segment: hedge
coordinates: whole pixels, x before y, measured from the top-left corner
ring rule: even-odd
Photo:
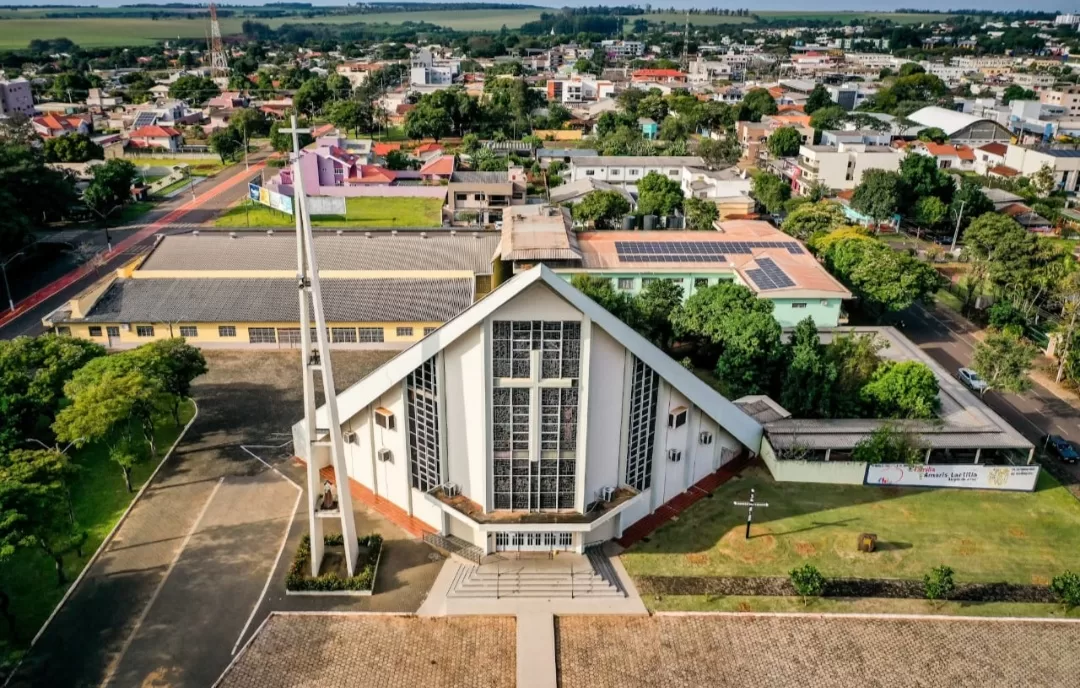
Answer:
[[[357,539],[358,545],[369,549],[366,564],[354,576],[343,578],[333,573],[312,577],[308,574],[311,554],[310,535],[304,535],[300,543],[288,573],[286,581],[286,589],[292,591],[360,591],[371,590],[375,579],[377,564],[382,545],[382,537],[377,534],[371,534]],[[339,534],[324,537],[324,544],[328,546],[339,546],[343,544],[343,536]]]

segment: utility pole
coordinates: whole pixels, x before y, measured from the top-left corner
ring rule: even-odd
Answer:
[[[966,201],[962,201],[960,206],[955,230],[951,245],[950,252],[951,253],[955,252],[957,242],[961,224],[965,202]]]
[[[292,164],[296,193],[294,201],[297,247],[297,277],[299,297],[301,356],[303,375],[304,420],[307,467],[307,510],[309,519],[312,575],[318,577],[324,553],[323,519],[339,517],[348,575],[354,576],[358,557],[358,546],[347,471],[330,354],[328,335],[318,270],[300,163],[300,134],[312,131],[298,128],[297,119],[293,113],[290,128],[280,131],[292,134],[293,144]],[[319,449],[328,447],[337,488],[336,505],[329,506],[325,497],[329,488],[323,486],[320,478]],[[315,374],[321,374],[325,407],[325,428],[318,428],[315,401]],[[312,315],[314,315],[315,346],[312,341]]]

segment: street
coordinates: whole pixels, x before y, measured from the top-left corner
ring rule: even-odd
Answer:
[[[236,164],[196,187],[196,199],[187,194],[182,194],[154,209],[119,242],[114,242],[113,249],[95,269],[91,261],[17,303],[15,314],[0,313],[0,338],[8,339],[23,335],[36,335],[43,331],[41,318],[81,292],[109,271],[124,265],[152,245],[157,234],[187,232],[195,226],[210,221],[224,209],[248,194],[246,181],[264,167],[270,151],[263,150],[252,153],[249,157],[251,168],[246,170],[244,164]]]
[[[1022,395],[1006,394],[990,391],[985,394],[984,401],[1030,441],[1041,447],[1047,434],[1058,434],[1076,444],[1080,442],[1080,410],[1038,384],[1034,384],[1031,390]],[[941,306],[915,306],[905,312],[904,334],[953,374],[960,368],[970,364],[977,339],[972,334],[973,326]],[[1065,467],[1059,462],[1049,459],[1072,476],[1075,482],[1080,482],[1080,471],[1075,467]]]

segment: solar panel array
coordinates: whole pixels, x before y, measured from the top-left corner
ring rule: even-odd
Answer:
[[[726,262],[726,255],[751,255],[754,249],[773,248],[786,249],[790,254],[797,255],[805,252],[799,243],[779,241],[615,241],[615,247],[620,261],[629,263],[640,262]]]
[[[745,271],[747,275],[759,289],[764,290],[778,289],[795,286],[795,282],[770,258],[757,258],[758,268]]]
[[[157,113],[145,111],[137,114],[133,124],[133,128],[140,128],[146,126],[150,126],[154,125],[157,119]]]

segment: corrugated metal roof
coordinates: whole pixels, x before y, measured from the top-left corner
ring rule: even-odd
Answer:
[[[510,180],[508,171],[455,171],[451,177],[451,182],[462,183],[508,183]]]
[[[119,280],[109,288],[81,322],[157,323],[166,322],[285,322],[300,320],[296,281],[292,279],[232,279],[202,278],[163,279]],[[470,306],[473,300],[473,279],[383,279],[323,279],[321,283],[326,319],[332,322],[441,322],[449,319]]]
[[[426,239],[416,232],[403,233],[373,232],[370,238],[361,233],[316,235],[314,244],[320,270],[430,270],[467,270],[479,274],[488,274],[492,271],[491,260],[499,241],[499,233],[481,233],[475,237],[470,233],[451,235],[445,229],[427,233]],[[296,270],[296,238],[291,233],[272,236],[240,233],[235,239],[227,236],[189,235],[166,236],[143,263],[140,270]]]

